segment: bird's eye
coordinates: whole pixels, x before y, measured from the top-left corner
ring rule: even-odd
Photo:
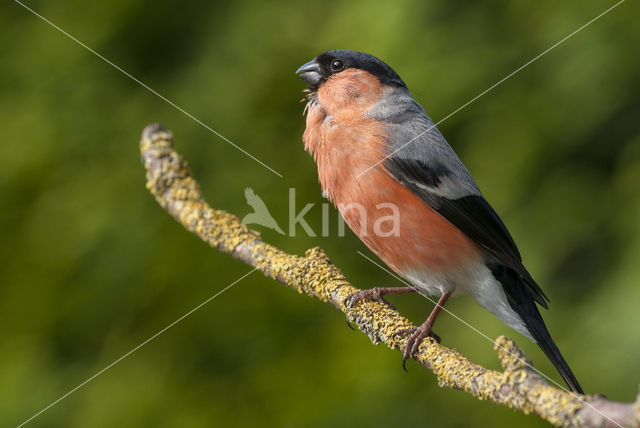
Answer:
[[[344,66],[344,62],[342,60],[338,59],[334,59],[331,64],[331,68],[333,71],[337,71],[341,70]]]

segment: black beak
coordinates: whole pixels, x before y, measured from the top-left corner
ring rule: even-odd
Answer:
[[[314,60],[311,61],[301,66],[296,72],[300,77],[312,87],[317,87],[322,80],[321,69],[319,64]]]

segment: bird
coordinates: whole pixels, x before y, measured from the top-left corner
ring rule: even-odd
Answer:
[[[249,187],[245,189],[245,197],[248,204],[253,208],[254,212],[246,215],[242,220],[242,224],[246,225],[249,224],[258,224],[274,230],[281,234],[285,234],[270,213],[263,200],[257,195],[255,193],[252,188]]]
[[[373,55],[357,51],[337,49],[324,52],[298,68],[296,74],[306,82],[304,111],[306,126],[302,138],[306,149],[315,161],[322,191],[338,209],[347,224],[369,249],[394,271],[410,283],[411,287],[378,287],[358,292],[347,298],[348,308],[367,298],[387,303],[384,295],[417,292],[440,297],[424,324],[404,332],[408,337],[403,354],[403,365],[414,356],[422,341],[429,336],[439,340],[432,327],[441,308],[453,293],[465,293],[507,325],[537,344],[553,364],[572,392],[583,394],[581,386],[554,342],[537,307],[548,309],[549,299],[524,266],[520,252],[502,220],[484,197],[470,173],[420,104],[413,98],[406,84],[390,66]],[[398,220],[394,225],[395,233],[382,233],[374,227],[389,213],[378,209],[381,203],[396,207]]]

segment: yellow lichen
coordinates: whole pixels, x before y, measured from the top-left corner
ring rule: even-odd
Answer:
[[[408,336],[395,334],[414,325],[387,306],[378,302],[362,301],[349,310],[344,304],[345,298],[359,290],[349,283],[339,269],[332,264],[324,251],[319,248],[308,249],[303,257],[288,254],[262,241],[259,234],[243,225],[237,217],[223,211],[213,209],[203,200],[198,183],[192,178],[188,165],[172,148],[172,134],[157,125],[151,125],[145,129],[140,145],[143,161],[147,170],[147,188],[153,194],[160,205],[192,232],[213,247],[239,258],[267,275],[302,293],[334,304],[340,310],[348,313],[349,319],[371,338],[374,343],[382,342],[392,349],[404,349]],[[579,411],[583,404],[571,394],[548,385],[528,367],[529,362],[512,340],[502,336],[497,339],[495,347],[504,370],[500,372],[487,369],[471,362],[457,351],[443,346],[428,338],[420,346],[416,360],[431,369],[441,385],[463,390],[481,399],[490,400],[526,413],[536,413],[555,425],[564,426],[575,421],[574,415]]]

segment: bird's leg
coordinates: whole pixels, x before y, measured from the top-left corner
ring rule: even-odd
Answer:
[[[417,291],[412,287],[376,287],[369,289],[360,291],[350,295],[344,300],[344,303],[347,307],[347,325],[353,329],[349,321],[348,310],[354,307],[359,302],[363,300],[374,300],[384,304],[395,310],[396,309],[395,305],[383,297],[384,295],[413,293]]]
[[[408,339],[404,351],[402,367],[406,372],[406,360],[413,357],[415,353],[418,349],[423,339],[429,336],[435,339],[439,344],[440,340],[440,337],[432,331],[432,327],[439,312],[452,293],[450,292],[444,292],[439,299],[436,305],[429,316],[421,326],[398,331],[394,334],[397,335],[411,333],[411,335]]]

